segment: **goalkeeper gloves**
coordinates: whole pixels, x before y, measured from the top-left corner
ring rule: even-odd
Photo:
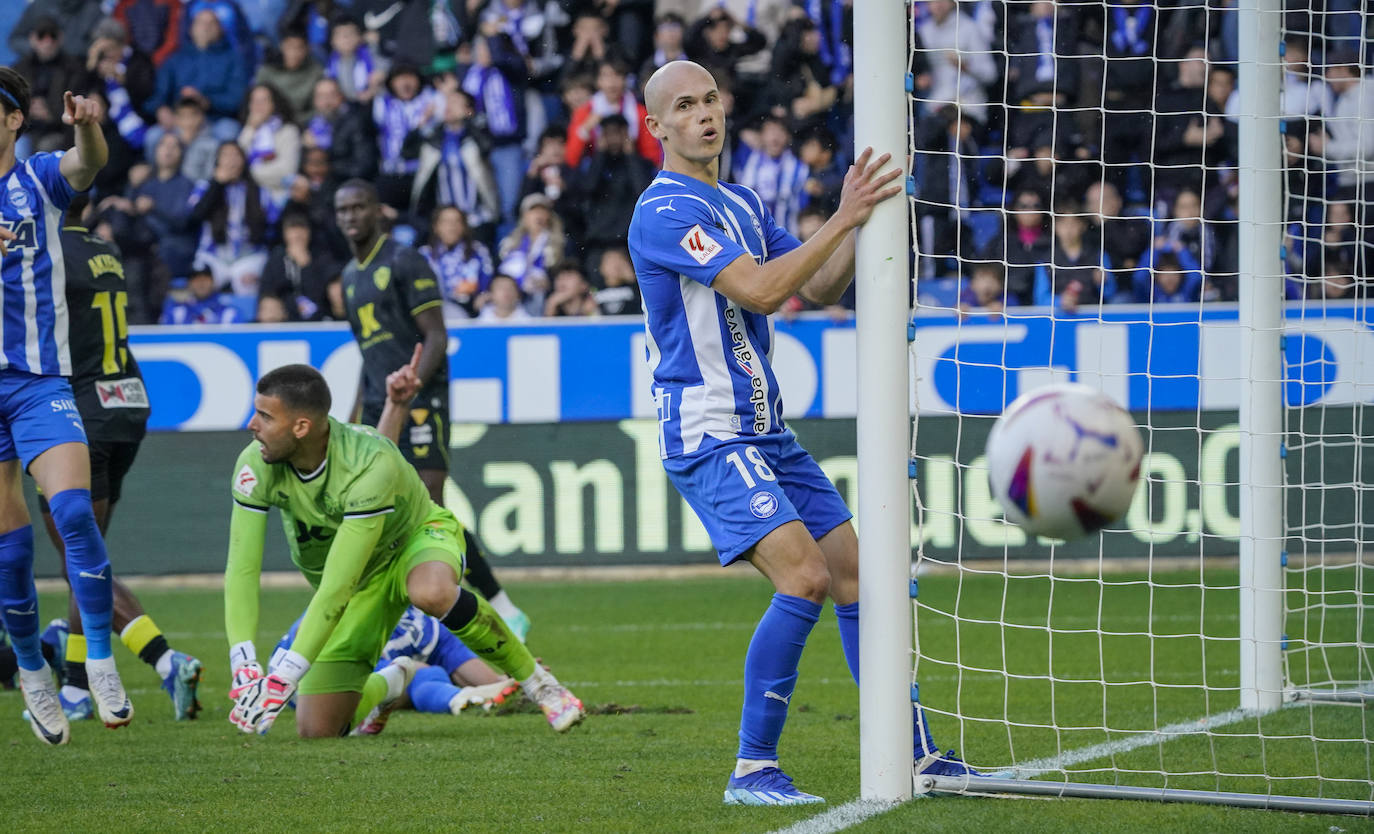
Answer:
[[[289,650],[283,654],[276,668],[271,674],[264,676],[261,668],[250,655],[238,651],[238,646],[230,655],[244,662],[235,668],[229,696],[235,703],[229,717],[230,722],[244,732],[263,734],[267,733],[282,710],[294,697],[299,681],[309,669],[310,663],[298,653]]]

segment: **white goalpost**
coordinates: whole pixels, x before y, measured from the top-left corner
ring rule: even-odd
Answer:
[[[1169,6],[1146,1],[1083,5],[981,0],[951,5],[886,0],[854,3],[856,150],[871,146],[906,164],[908,203],[880,207],[859,236],[857,263],[861,799],[892,803],[930,792],[1134,799],[1374,815],[1374,634],[1365,543],[1374,533],[1374,475],[1363,463],[1374,445],[1374,317],[1358,288],[1368,274],[1364,165],[1335,148],[1340,112],[1322,74],[1354,45],[1356,76],[1370,75],[1360,7],[1332,3],[1291,29],[1280,0]],[[1139,492],[1126,519],[1074,543],[1037,539],[1004,522],[988,490],[982,444],[1002,407],[1034,387],[1069,379],[1098,387],[1133,413],[1147,445]],[[918,694],[938,740],[987,776],[978,779],[912,773],[911,705]]]

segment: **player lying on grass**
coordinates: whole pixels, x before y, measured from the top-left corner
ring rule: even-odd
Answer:
[[[726,135],[724,105],[712,75],[698,64],[676,60],[656,71],[646,86],[646,127],[665,149],[663,170],[640,196],[629,229],[629,245],[644,301],[654,397],[659,413],[663,462],[667,475],[704,524],[724,566],[744,558],[771,581],[776,591],[754,634],[745,659],[743,703],[736,765],[723,792],[726,804],[781,805],[821,803],[823,798],[800,791],[778,765],[778,745],[796,683],[802,650],[827,598],[833,601],[846,660],[857,683],[859,668],[858,544],[849,511],[836,489],[783,420],[781,394],[771,364],[774,337],[768,316],[795,294],[826,305],[839,298],[854,275],[854,234],[880,202],[900,194],[899,170],[882,171],[890,159],[864,150],[846,175],[837,211],[805,245],[777,225],[754,190],[719,180],[719,158]],[[914,709],[913,768],[929,773],[968,774],[968,766],[935,748],[918,706]]]
[[[374,673],[387,680],[388,689],[392,689],[392,678],[402,679],[408,676],[410,681],[397,698],[381,701],[352,731],[356,736],[381,733],[393,711],[410,706],[421,712],[458,715],[473,707],[489,709],[504,702],[520,689],[515,680],[492,669],[436,619],[411,605],[388,638]],[[303,614],[278,643],[268,666],[268,674],[274,672],[295,639]]]
[[[289,700],[297,694],[297,731],[302,738],[344,735],[383,700],[395,700],[410,681],[371,674],[392,629],[410,603],[433,616],[491,664],[517,680],[528,697],[540,706],[555,731],[565,731],[583,718],[582,704],[536,661],[487,602],[458,584],[463,571],[462,527],[449,511],[433,503],[418,475],[391,442],[371,428],[342,423],[327,416],[332,401],[325,379],[309,365],[286,365],[260,378],[249,428],[255,439],[238,458],[231,484],[233,505],[225,580],[225,618],[233,677],[231,722],[246,732],[266,733]],[[258,591],[268,510],[279,508],[294,562],[316,590],[293,642],[270,675],[263,676],[252,641],[258,625]]]

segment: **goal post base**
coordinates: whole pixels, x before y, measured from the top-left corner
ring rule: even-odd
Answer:
[[[1296,703],[1335,705],[1366,706],[1374,703],[1374,684],[1368,683],[1359,686],[1345,689],[1290,689],[1284,692],[1286,700]]]
[[[915,779],[916,793],[1011,794],[1065,798],[1113,799],[1218,805],[1246,808],[1369,816],[1374,814],[1374,802],[1313,797],[1141,787],[1071,782],[1047,782],[989,777],[962,777],[917,775]]]

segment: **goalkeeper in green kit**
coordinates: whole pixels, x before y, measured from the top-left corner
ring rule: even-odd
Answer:
[[[392,442],[369,427],[342,423],[327,416],[332,398],[323,376],[307,365],[288,365],[269,372],[259,381],[249,428],[256,439],[238,457],[231,486],[233,503],[225,584],[225,615],[232,673],[230,721],[245,732],[266,733],[289,700],[296,698],[297,727],[300,737],[342,736],[380,703],[398,698],[408,685],[412,668],[388,675],[372,673],[389,635],[409,603],[434,616],[484,660],[519,681],[526,695],[540,706],[554,730],[563,732],[584,718],[582,704],[531,656],[487,602],[459,585],[464,569],[463,528],[449,511],[433,503],[418,475]],[[293,644],[271,675],[263,675],[252,640],[258,626],[258,589],[269,508],[279,508],[294,561],[315,590]]]

